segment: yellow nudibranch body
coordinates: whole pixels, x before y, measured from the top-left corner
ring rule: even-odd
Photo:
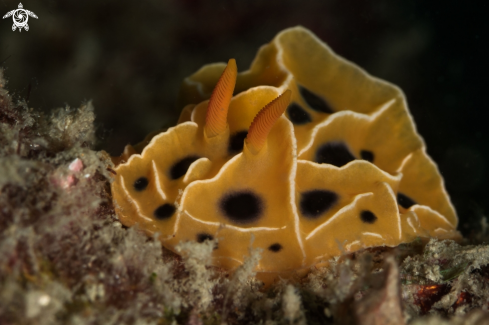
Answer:
[[[238,74],[234,60],[227,64],[213,64],[205,66],[184,81],[179,98],[183,110],[176,126],[149,136],[140,144],[126,147],[122,155],[114,159],[116,166],[112,190],[117,214],[124,225],[131,226],[136,224],[148,234],[160,233],[159,238],[164,246],[172,251],[181,240],[203,242],[210,239],[218,239],[211,264],[232,270],[243,263],[249,254],[249,247],[264,249],[256,271],[263,275],[284,274],[305,269],[333,257],[365,248],[379,246],[396,246],[419,238],[458,238],[457,217],[436,166],[426,153],[423,141],[417,133],[403,94],[397,87],[369,75],[359,67],[341,58],[309,31],[300,26],[282,31],[273,41],[260,49],[249,70]]]

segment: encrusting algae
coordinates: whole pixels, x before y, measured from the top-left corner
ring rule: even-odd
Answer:
[[[370,76],[360,68],[338,56],[308,30],[297,27],[281,31],[271,43],[262,47],[249,70],[238,74],[235,61],[205,66],[184,81],[179,98],[183,109],[177,126],[150,135],[140,144],[127,146],[121,156],[113,159],[116,165],[112,191],[117,214],[124,225],[131,226],[136,224],[148,234],[159,233],[162,244],[172,251],[179,242],[217,240],[212,255],[212,265],[233,270],[244,262],[250,247],[263,249],[262,258],[256,267],[258,277],[268,281],[279,275],[286,276],[308,268],[330,258],[369,247],[394,246],[421,238],[455,239],[461,237],[456,229],[457,217],[436,166],[426,153],[423,141],[416,131],[403,94],[396,86]]]

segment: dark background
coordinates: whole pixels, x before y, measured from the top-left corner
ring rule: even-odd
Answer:
[[[481,2],[444,1],[340,0],[244,0],[224,1],[190,0],[114,1],[31,0],[23,2],[24,8],[33,11],[40,19],[29,18],[30,31],[11,31],[12,18],[0,20],[0,64],[6,69],[7,87],[18,100],[28,98],[29,106],[46,111],[67,105],[77,108],[83,101],[92,100],[95,107],[99,140],[97,147],[118,156],[125,144],[138,142],[150,131],[174,124],[181,108],[174,107],[181,80],[205,64],[236,58],[240,72],[247,69],[259,46],[270,41],[276,33],[287,27],[302,25],[310,29],[341,55],[363,67],[370,73],[400,86],[405,92],[419,132],[427,143],[428,152],[438,164],[460,218],[460,228],[466,235],[478,230],[481,218],[489,212],[488,165],[489,157],[488,94],[488,4]],[[0,0],[0,16],[18,7],[18,1]]]

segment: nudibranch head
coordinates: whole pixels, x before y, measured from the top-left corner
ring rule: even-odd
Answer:
[[[282,32],[269,44],[262,47],[249,70],[238,74],[235,61],[205,66],[184,81],[180,96],[183,109],[178,124],[164,132],[151,134],[140,144],[126,147],[122,156],[114,159],[117,165],[112,191],[117,213],[122,223],[128,226],[136,224],[149,234],[160,233],[159,238],[165,247],[171,250],[181,241],[203,241],[216,238],[219,243],[213,253],[213,264],[232,270],[242,264],[251,246],[263,249],[262,257],[256,268],[258,272],[275,274],[304,269],[329,258],[364,248],[378,246],[395,246],[422,237],[457,238],[457,216],[451,204],[436,166],[426,153],[423,141],[416,131],[403,94],[397,87],[370,76],[360,68],[336,55],[307,29],[296,27]]]

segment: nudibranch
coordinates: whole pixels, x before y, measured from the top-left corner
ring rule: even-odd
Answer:
[[[426,153],[423,140],[417,133],[402,91],[395,86],[371,76],[357,66],[338,56],[311,32],[301,27],[281,31],[271,43],[262,47],[249,70],[238,74],[235,61],[205,66],[183,81],[179,100],[183,110],[176,126],[150,135],[142,142],[134,146],[128,145],[121,156],[113,159],[116,165],[112,191],[116,211],[122,223],[127,226],[137,225],[148,234],[158,233],[163,246],[171,250],[181,241],[203,241],[217,239],[211,264],[232,270],[241,265],[249,254],[249,247],[263,249],[256,271],[264,276],[290,273],[308,268],[330,258],[365,248],[379,246],[395,246],[420,238],[456,238],[460,236],[456,229],[458,220],[435,164]]]

